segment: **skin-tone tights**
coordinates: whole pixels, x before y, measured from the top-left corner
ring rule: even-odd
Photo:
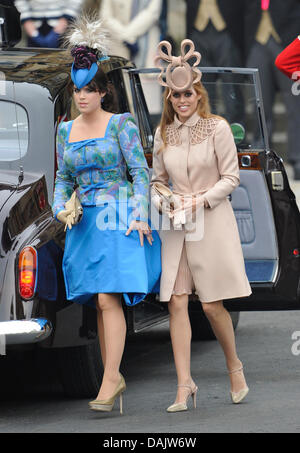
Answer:
[[[181,295],[173,295],[168,305],[170,316],[170,332],[174,358],[178,381],[178,385],[187,384],[193,384],[190,369],[191,343],[191,329],[188,311],[188,294]],[[236,370],[241,367],[241,363],[237,356],[234,331],[231,318],[228,312],[224,307],[222,301],[207,303],[202,303],[202,307],[223,350],[228,371]],[[230,374],[231,391],[237,392],[246,386],[243,371],[239,373]],[[180,402],[184,401],[189,390],[184,387],[178,387],[177,396],[175,402]]]

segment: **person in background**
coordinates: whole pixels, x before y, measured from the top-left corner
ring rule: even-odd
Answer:
[[[83,7],[82,5],[83,14],[85,14],[94,15],[96,12],[98,15],[99,8],[100,10],[102,0],[84,0]]]
[[[300,80],[300,34],[296,39],[281,52],[277,57],[275,61],[275,64],[278,69],[290,78],[294,80]]]
[[[30,47],[39,47],[58,48],[62,43],[62,38],[68,26],[69,22],[76,18],[81,11],[83,0],[50,0],[15,0],[15,5],[21,15],[21,24],[22,24],[27,37],[27,45]]]
[[[134,62],[137,68],[152,68],[157,46],[160,41],[161,35],[160,21],[162,13],[162,8],[163,4],[162,0],[101,0],[100,18],[103,19],[105,28],[108,30],[111,43],[111,53],[129,59]],[[150,74],[143,74],[141,78],[144,92],[150,113],[157,114],[161,112],[161,91],[156,82],[155,77]]]
[[[299,32],[300,12],[300,0],[253,0],[244,2],[245,8],[245,42],[247,57],[247,66],[253,68],[258,68],[261,82],[263,101],[267,125],[270,145],[272,148],[273,116],[273,108],[276,92],[280,91],[286,108],[288,135],[287,160],[292,164],[294,172],[294,179],[300,180],[300,135],[299,120],[300,100],[299,96],[294,96],[292,92],[292,82],[276,69],[274,62],[279,53],[295,38]]]
[[[186,21],[187,37],[193,41],[197,49],[202,55],[201,66],[206,67],[212,67],[216,66],[225,67],[243,67],[243,0],[186,0]],[[231,123],[235,122],[244,123],[244,104],[242,94],[239,88],[235,84],[230,84],[231,79],[229,74],[224,74],[220,76],[224,82],[223,87],[223,95],[226,111],[226,119]],[[205,74],[205,82],[215,82],[216,75]],[[210,99],[213,100],[214,96],[214,92],[213,88],[208,88]]]
[[[133,60],[138,67],[152,67],[156,47],[160,39],[160,30],[159,23],[162,7],[162,0],[102,0],[100,10],[100,18],[104,20],[104,27],[108,30],[111,43],[111,53]]]
[[[160,35],[160,40],[163,40],[167,38],[168,28],[168,13],[169,7],[168,0],[162,0],[162,4],[160,18],[159,22],[161,34]]]

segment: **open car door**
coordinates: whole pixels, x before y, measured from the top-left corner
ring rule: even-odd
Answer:
[[[269,146],[258,71],[257,69],[221,68],[200,68],[203,74],[202,81],[209,94],[212,112],[223,117],[230,123],[236,144],[240,170],[240,184],[230,196],[238,227],[244,256],[246,272],[253,292],[250,298],[227,300],[225,304],[228,309],[236,311],[300,309],[299,291],[300,263],[300,217],[294,194],[291,189],[282,160]],[[159,70],[153,69],[133,70],[128,73],[130,79],[135,115],[138,121],[142,140],[150,168],[151,167],[153,138],[162,110],[162,93],[156,79]]]

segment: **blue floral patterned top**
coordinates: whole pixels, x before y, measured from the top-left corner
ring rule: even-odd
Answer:
[[[124,200],[124,194],[134,208],[133,219],[147,221],[148,217],[149,175],[149,170],[141,144],[138,129],[133,118],[130,113],[114,114],[109,120],[104,137],[73,142],[69,142],[69,137],[73,121],[64,122],[59,125],[57,137],[57,151],[58,167],[55,184],[54,199],[52,209],[55,217],[64,207],[65,202],[69,199],[74,189],[74,183],[78,183],[77,194],[83,206],[95,206],[112,201]],[[132,184],[127,178],[127,167],[132,178]]]

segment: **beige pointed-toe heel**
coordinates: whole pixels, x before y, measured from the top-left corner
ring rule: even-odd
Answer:
[[[195,385],[193,388],[192,386],[187,384],[188,385],[178,385],[178,387],[185,387],[189,389],[189,392],[184,402],[175,403],[170,406],[167,408],[167,412],[177,412],[184,411],[188,410],[187,403],[188,398],[192,395],[193,401],[193,405],[195,409],[196,407],[196,397],[198,389],[199,388]]]
[[[230,391],[231,399],[234,404],[238,404],[239,403],[245,398],[249,391],[249,389],[247,385],[246,387],[242,389],[238,392],[234,392]],[[243,366],[241,366],[241,367],[235,370],[229,371],[229,374],[231,374],[243,371]]]
[[[124,379],[122,375],[120,373],[120,380],[113,395],[109,398],[105,400],[94,400],[88,403],[91,410],[99,411],[108,412],[112,411],[113,407],[114,407],[115,401],[118,396],[120,397],[120,414],[123,414],[123,392],[124,392],[126,388],[126,384]]]

